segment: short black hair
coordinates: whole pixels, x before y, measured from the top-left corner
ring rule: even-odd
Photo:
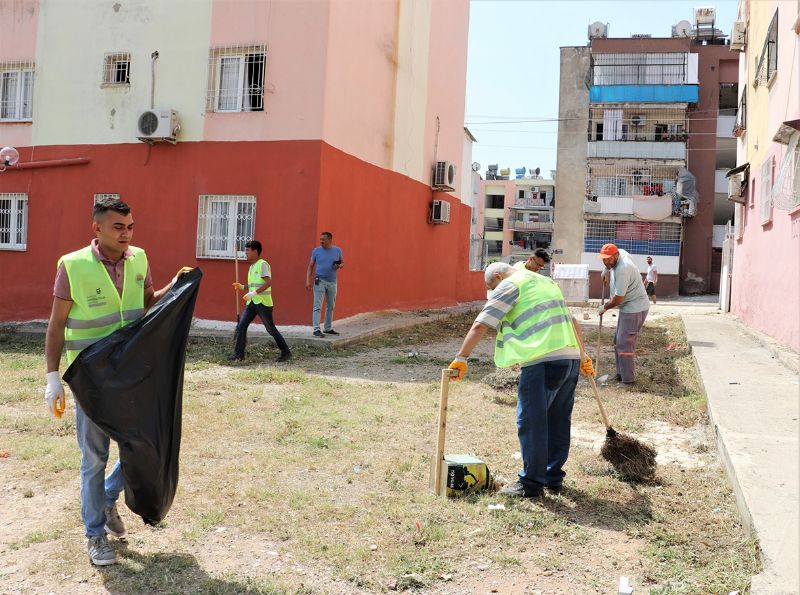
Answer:
[[[549,263],[551,259],[550,254],[545,249],[541,248],[537,248],[534,252],[534,257],[538,257],[542,259],[544,263]]]
[[[96,221],[99,216],[104,214],[109,211],[113,211],[125,216],[131,213],[131,208],[124,202],[118,199],[111,197],[100,197],[95,203],[93,209],[93,219]]]
[[[262,250],[262,245],[260,241],[255,240],[251,240],[246,243],[244,247],[256,250],[259,255],[261,254]]]
[[[333,234],[331,232],[327,231],[323,231],[321,234],[322,236],[326,236],[328,239],[332,239],[333,238]]]

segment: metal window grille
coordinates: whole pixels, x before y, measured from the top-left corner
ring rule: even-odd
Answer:
[[[0,67],[0,121],[23,121],[32,119],[32,114],[34,83],[34,62],[1,62]]]
[[[103,75],[102,82],[107,85],[126,84],[130,84],[130,72],[131,58],[129,52],[118,52],[116,53],[105,53],[104,60]]]
[[[26,194],[6,193],[0,193],[0,249],[11,250],[27,250],[28,198]]]
[[[584,252],[598,253],[603,244],[612,243],[632,254],[671,256],[680,256],[681,224],[672,223],[626,221],[586,220],[584,226]]]
[[[739,137],[746,131],[747,117],[747,91],[746,87],[742,90],[742,94],[736,116],[733,132],[734,136]]]
[[[657,142],[685,142],[687,138],[688,122],[686,108],[638,108],[619,105],[620,106],[591,107],[588,132],[590,141],[634,141]]]
[[[763,85],[767,85],[771,82],[772,78],[777,72],[778,42],[778,12],[776,10],[768,30],[764,43],[760,57],[756,57],[756,74],[753,81],[753,86]]]
[[[593,86],[616,85],[677,85],[686,84],[688,75],[688,53],[669,53],[593,53],[591,60],[591,80]]]
[[[658,196],[668,193],[674,189],[679,166],[675,165],[627,165],[623,166],[616,164],[597,164],[588,166],[587,187],[587,198],[593,200],[601,196],[611,197],[616,196]]]
[[[264,93],[266,46],[262,43],[211,48],[209,55],[207,98],[206,112],[243,112],[264,110]]]
[[[199,210],[196,254],[198,258],[214,258],[229,259],[234,258],[234,250],[243,258],[246,241],[253,239],[255,226],[256,197],[252,195],[200,195],[199,200]]]

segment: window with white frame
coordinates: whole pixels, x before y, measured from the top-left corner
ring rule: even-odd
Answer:
[[[234,258],[234,249],[242,258],[246,242],[253,239],[255,227],[256,196],[251,195],[200,195],[199,200],[197,243],[196,257],[201,258],[220,258],[225,259]]]
[[[115,53],[106,53],[104,57],[104,62],[102,83],[105,85],[126,85],[130,83],[130,66],[131,62],[130,53],[126,52],[119,52]]]
[[[26,250],[27,242],[28,198],[26,194],[8,193],[0,193],[0,249],[9,250]]]
[[[33,92],[34,82],[34,64],[25,62],[2,62],[0,66],[0,121],[26,121],[32,119]]]
[[[772,200],[771,196],[773,177],[773,170],[774,158],[770,156],[762,162],[761,171],[761,177],[759,189],[759,209],[761,224],[764,225],[772,222]]]
[[[209,56],[207,102],[206,112],[247,112],[264,110],[264,92],[266,45],[256,44],[211,48]]]

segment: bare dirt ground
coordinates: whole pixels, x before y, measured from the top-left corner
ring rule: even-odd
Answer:
[[[704,405],[679,322],[665,315],[648,322],[640,346],[638,386],[629,388],[610,381],[601,390],[614,426],[654,445],[659,453],[657,481],[647,484],[625,484],[598,456],[604,433],[593,397],[582,380],[576,396],[572,447],[564,493],[535,500],[511,501],[489,493],[451,501],[433,497],[428,490],[430,456],[433,451],[440,369],[448,364],[471,320],[470,315],[411,329],[342,352],[326,353],[298,350],[291,366],[273,366],[274,349],[252,348],[246,365],[226,366],[227,346],[193,341],[187,360],[180,484],[172,510],[159,527],[146,526],[121,504],[129,535],[126,541],[113,541],[121,563],[101,570],[88,564],[79,510],[78,453],[74,435],[74,409],[61,421],[47,419],[41,399],[41,342],[0,337],[0,593],[368,593],[413,590],[426,593],[615,593],[620,576],[627,576],[638,593],[725,593],[748,590],[749,577],[758,571],[757,546],[741,528],[707,428]],[[446,452],[477,454],[495,475],[512,479],[519,468],[514,393],[494,390],[480,380],[490,373],[492,341],[486,338],[472,356],[468,379],[451,387]],[[609,371],[611,329],[603,331],[605,374]],[[587,341],[593,346],[597,337],[587,325]]]

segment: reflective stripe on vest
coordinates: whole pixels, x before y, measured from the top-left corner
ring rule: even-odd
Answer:
[[[59,262],[64,264],[70,285],[72,304],[65,327],[65,346],[69,365],[82,350],[144,315],[144,283],[147,272],[147,258],[143,250],[130,246],[131,255],[124,262],[123,292],[121,297],[103,264],[98,260],[90,246],[64,256]]]
[[[572,323],[572,317],[559,287],[552,279],[523,269],[506,278],[519,289],[519,297],[513,308],[502,318],[498,331],[495,349],[495,364],[499,367],[506,367],[538,359],[550,353],[569,347],[579,350],[578,342]]]
[[[268,264],[265,260],[259,259],[249,268],[248,275],[248,287],[249,291],[254,291],[263,285],[264,281],[261,273],[263,264]],[[252,302],[258,304],[262,304],[266,306],[273,306],[272,293],[271,285],[267,289],[253,297],[248,303]]]

